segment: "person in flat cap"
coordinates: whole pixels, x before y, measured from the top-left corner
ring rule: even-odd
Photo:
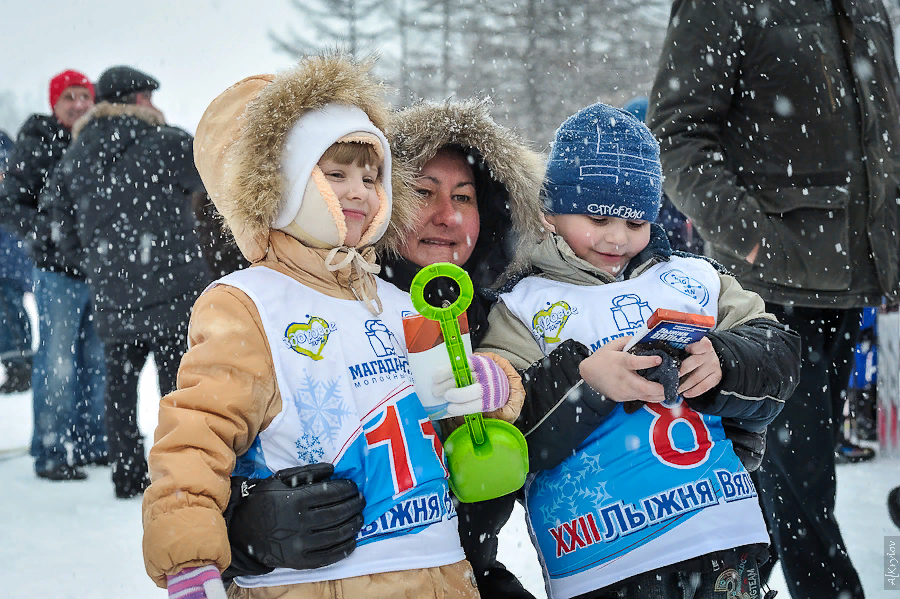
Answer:
[[[160,389],[163,395],[175,389],[177,369],[185,346],[190,308],[209,278],[191,216],[191,194],[202,193],[202,183],[193,161],[193,137],[183,130],[166,124],[163,114],[153,105],[152,94],[159,82],[131,67],[112,67],[100,75],[96,87],[98,103],[73,126],[73,143],[54,172],[40,201],[48,206],[64,257],[84,273],[93,299],[95,327],[104,343],[107,386],[105,401],[113,481],[117,498],[137,497],[149,483],[143,443],[136,421],[138,376],[151,352],[154,356]]]
[[[111,67],[104,71],[98,79],[96,88],[97,100],[112,103],[133,103],[134,96],[141,92],[153,92],[159,88],[159,82],[153,77],[135,68],[123,65]]]

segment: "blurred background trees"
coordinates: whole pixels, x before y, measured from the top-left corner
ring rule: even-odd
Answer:
[[[291,0],[303,30],[312,34],[302,35],[288,24],[282,30],[269,33],[278,50],[295,57],[327,47],[341,46],[357,55],[379,52],[378,74],[396,90],[395,105],[406,106],[420,99],[435,100],[487,95],[495,100],[494,117],[543,147],[564,118],[584,106],[600,100],[619,107],[632,97],[649,93],[672,0],[518,0],[510,3],[493,0]]]

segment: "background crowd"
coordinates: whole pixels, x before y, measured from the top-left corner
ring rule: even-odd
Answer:
[[[880,1],[815,3],[814,8],[780,5],[777,14],[749,14],[736,2],[695,3],[676,0],[652,90],[624,107],[647,123],[661,143],[666,195],[660,217],[674,249],[711,256],[736,274],[743,286],[761,294],[769,311],[803,337],[803,365],[798,388],[768,432],[763,463],[755,478],[773,542],[765,578],[779,559],[792,596],[863,596],[861,583],[846,553],[835,516],[835,462],[871,460],[875,451],[857,441],[874,435],[872,379],[857,364],[857,355],[872,354],[874,309],[890,309],[900,298],[900,210],[898,206],[900,85],[889,20]],[[193,162],[192,136],[167,122],[152,100],[159,81],[134,67],[114,65],[95,80],[69,69],[49,78],[49,114],[31,115],[13,140],[0,131],[0,269],[0,358],[6,375],[0,394],[33,389],[34,433],[30,450],[38,478],[56,481],[85,479],[84,464],[109,464],[117,498],[139,496],[148,483],[144,445],[136,423],[137,378],[150,353],[154,355],[161,394],[174,390],[192,303],[209,282],[246,264],[234,244],[223,234]],[[514,254],[501,232],[516,225],[508,210],[482,213],[475,260],[466,265],[481,289],[490,287]],[[496,561],[496,548],[477,542],[490,576],[479,575],[479,588],[495,583],[507,597],[528,595]],[[516,196],[493,175],[461,168],[493,205]],[[422,218],[434,237],[466,233],[451,206]],[[509,515],[509,498],[503,506],[474,506],[469,517],[482,520],[474,530],[499,530]],[[402,288],[427,258],[393,257],[384,273]],[[434,143],[475,148],[479,164],[493,166],[484,145],[451,135]],[[38,314],[37,349],[22,297],[33,292]],[[855,416],[854,435],[848,435],[844,412]]]

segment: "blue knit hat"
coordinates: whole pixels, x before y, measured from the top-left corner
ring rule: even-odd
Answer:
[[[630,113],[602,103],[598,103],[587,107],[570,117],[557,129],[549,158],[546,174],[545,206],[549,212],[559,214],[584,214],[616,217],[631,220],[655,221],[659,213],[662,189],[659,144],[647,127]]]

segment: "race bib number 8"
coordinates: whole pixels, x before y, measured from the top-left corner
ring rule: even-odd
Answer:
[[[676,468],[693,468],[705,462],[709,457],[713,444],[711,433],[700,415],[683,404],[683,399],[679,398],[677,402],[671,406],[655,403],[648,403],[643,406],[654,415],[649,434],[651,450],[656,458],[666,465]],[[694,448],[675,447],[674,430],[678,424],[687,425],[693,437]]]

